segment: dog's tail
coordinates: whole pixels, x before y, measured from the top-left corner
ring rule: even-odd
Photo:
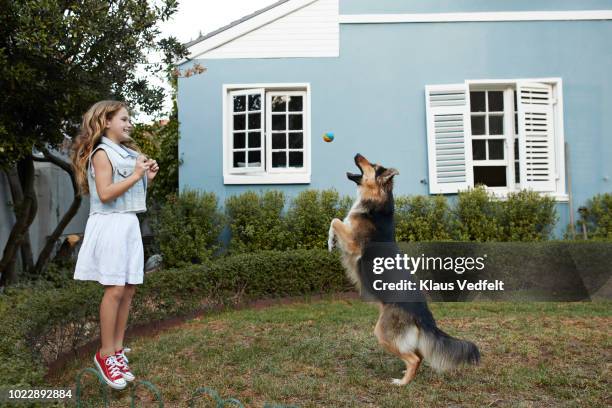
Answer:
[[[444,371],[458,367],[465,364],[470,364],[477,365],[480,361],[480,353],[476,345],[470,341],[458,339],[451,336],[436,327],[420,329],[418,349],[421,354],[431,367],[438,371]]]

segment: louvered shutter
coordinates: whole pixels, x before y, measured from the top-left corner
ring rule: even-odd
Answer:
[[[553,109],[553,97],[552,86],[543,83],[517,82],[517,100],[520,178],[521,187],[541,192],[550,192],[555,191],[556,183],[554,160],[554,132]]]
[[[426,106],[429,176],[429,190],[431,194],[444,193],[456,193],[460,190],[464,190],[473,185],[473,178],[470,115],[469,110],[469,93],[466,84],[458,84],[456,85],[444,85],[426,86]]]

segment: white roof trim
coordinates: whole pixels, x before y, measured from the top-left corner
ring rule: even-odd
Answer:
[[[576,10],[566,11],[523,11],[501,12],[474,12],[452,13],[425,13],[403,14],[346,14],[338,16],[341,24],[380,23],[417,23],[440,22],[481,22],[504,21],[548,21],[571,20],[612,20],[612,10]]]
[[[194,44],[187,49],[190,51],[189,57],[178,62],[177,65],[180,65],[199,56],[204,53],[220,46],[276,20],[311,4],[318,0],[290,0],[246,20],[219,33]]]

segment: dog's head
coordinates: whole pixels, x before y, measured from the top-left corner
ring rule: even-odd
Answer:
[[[356,183],[362,198],[379,199],[383,198],[386,194],[392,191],[393,187],[393,176],[400,174],[395,168],[386,168],[379,164],[371,163],[361,154],[357,154],[354,158],[355,163],[360,170],[361,174],[347,172],[347,177]]]

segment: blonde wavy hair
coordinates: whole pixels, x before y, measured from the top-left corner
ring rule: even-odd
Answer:
[[[72,145],[71,154],[71,162],[78,186],[80,190],[81,194],[89,194],[89,189],[87,175],[89,156],[91,153],[100,142],[101,138],[104,133],[107,120],[111,120],[123,107],[130,113],[130,109],[123,101],[103,100],[92,105],[84,114],[79,134]],[[134,140],[130,138],[129,140],[122,142],[122,144],[136,151],[141,152],[138,146]]]

